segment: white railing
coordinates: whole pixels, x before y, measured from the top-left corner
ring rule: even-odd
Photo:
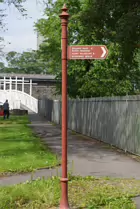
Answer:
[[[0,79],[0,90],[2,86],[2,90],[13,90],[11,89],[16,90],[18,90],[18,86],[20,85],[22,90],[20,91],[24,92],[25,86],[26,85],[30,86],[30,91],[29,93],[31,97],[32,95],[32,79],[28,80],[25,80],[24,77],[20,78],[19,78],[16,76],[15,78],[11,78],[11,77],[8,78],[4,77]]]
[[[21,109],[22,104],[23,105],[29,110],[30,110],[35,113],[38,113],[38,100],[30,95],[22,91],[15,90],[11,90],[12,89],[8,90],[0,90],[0,102],[3,102],[4,103],[7,98],[9,102],[10,109]]]

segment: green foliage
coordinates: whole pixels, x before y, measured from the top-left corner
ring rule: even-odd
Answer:
[[[140,29],[139,31],[140,23],[140,7],[139,0],[131,0],[128,2],[125,0],[97,0],[76,0],[68,1],[58,0],[58,1],[46,3],[47,7],[45,11],[47,18],[41,19],[36,23],[36,28],[45,38],[44,42],[41,46],[39,51],[41,58],[48,61],[47,65],[49,69],[55,73],[59,80],[61,77],[61,28],[59,15],[64,2],[66,3],[69,9],[70,17],[68,29],[69,29],[69,45],[75,44],[83,45],[81,44],[87,45],[106,44],[109,50],[109,55],[107,59],[103,61],[69,61],[68,80],[68,92],[70,97],[84,97],[105,96],[118,95],[135,94],[139,87],[140,70],[138,67],[138,61],[135,57],[139,54],[137,46],[140,40]],[[61,86],[58,86],[58,92],[61,93]]]
[[[94,33],[97,40],[105,40],[108,44],[109,42],[118,43],[120,46],[120,50],[122,53],[122,61],[126,61],[127,63],[132,64],[134,56],[136,51],[136,47],[140,40],[140,29],[139,31],[140,23],[140,1],[138,0],[97,0],[91,0],[88,2],[88,6],[86,10],[82,15],[82,20],[84,27],[85,31],[89,30],[90,35]]]
[[[8,67],[1,69],[1,72],[10,73],[28,73],[26,74],[35,73],[48,73],[47,69],[46,68],[46,63],[40,59],[38,53],[35,51],[28,52],[24,52],[21,54],[14,51],[10,51],[6,56],[6,59],[8,63]]]

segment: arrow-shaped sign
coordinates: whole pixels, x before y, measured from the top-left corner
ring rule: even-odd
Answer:
[[[79,60],[77,59],[81,60],[88,59],[86,60],[93,59],[104,59],[106,58],[108,54],[108,50],[106,46],[102,45],[85,46],[80,46],[80,45],[78,46],[69,46],[68,49],[68,59],[75,60]]]
[[[107,50],[103,47],[101,47],[101,48],[103,52],[101,56],[103,58],[106,54]]]

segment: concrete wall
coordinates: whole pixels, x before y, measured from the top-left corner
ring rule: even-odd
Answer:
[[[126,151],[140,155],[140,96],[128,96],[126,97],[99,98],[76,100],[69,100],[68,105],[68,128],[75,131],[88,136],[98,139],[122,149]],[[46,117],[47,120],[52,121],[58,124],[61,124],[61,101],[55,101],[49,100],[45,98],[45,97],[39,100],[39,112],[42,116]]]

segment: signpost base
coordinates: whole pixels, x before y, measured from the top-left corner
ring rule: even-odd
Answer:
[[[60,204],[60,209],[71,209],[69,208],[68,197],[68,178],[61,178],[61,182],[62,194]]]

